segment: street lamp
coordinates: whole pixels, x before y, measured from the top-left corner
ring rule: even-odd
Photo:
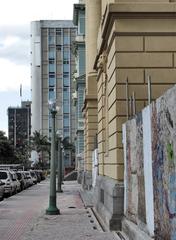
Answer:
[[[56,215],[60,214],[60,210],[57,208],[56,203],[56,170],[55,163],[56,153],[55,148],[56,150],[55,132],[55,119],[57,111],[56,105],[56,101],[50,101],[49,104],[49,109],[51,114],[52,120],[52,128],[51,145],[51,153],[50,170],[50,191],[49,202],[49,206],[47,210],[46,209],[46,214],[51,215]]]
[[[63,192],[62,189],[62,157],[61,146],[61,142],[62,136],[60,134],[59,130],[55,133],[57,133],[58,141],[58,181],[57,188],[57,192]]]

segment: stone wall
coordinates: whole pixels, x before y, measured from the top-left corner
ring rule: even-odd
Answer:
[[[175,55],[176,47],[176,12],[175,10],[176,4],[161,0],[153,1],[119,1],[103,0],[102,3],[101,22],[98,35],[97,42],[98,53],[95,62],[95,67],[98,73],[97,78],[98,122],[98,140],[99,162],[99,171],[100,175],[109,177],[121,181],[123,180],[123,159],[122,136],[122,123],[126,121],[127,110],[126,95],[126,81],[128,77],[128,86],[129,98],[135,91],[136,103],[136,111],[138,112],[146,106],[148,97],[147,92],[147,87],[148,76],[151,76],[152,88],[152,100],[156,99],[175,83],[176,67]]]
[[[123,125],[123,140],[124,148],[125,170],[124,185],[125,183],[124,212],[125,216],[123,228],[126,233],[133,232],[131,240],[137,239],[138,232],[149,235],[147,237],[155,237],[155,239],[168,239],[172,240],[176,239],[176,166],[176,85],[149,106],[139,113],[131,120],[130,120]]]

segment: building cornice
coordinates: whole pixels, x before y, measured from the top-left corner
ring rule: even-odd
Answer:
[[[73,22],[76,26],[78,23],[78,12],[81,10],[85,10],[85,4],[81,3],[83,4],[74,4],[73,13]]]
[[[93,101],[97,101],[97,95],[87,95],[89,94],[85,95],[84,101],[84,105],[82,109],[82,113],[83,112],[86,110],[87,106],[88,103]]]
[[[117,19],[176,19],[176,2],[174,3],[113,3],[107,4],[103,19],[101,24],[99,33],[99,37],[98,37],[100,41],[98,49],[98,53],[96,57],[94,65],[94,69],[97,69],[97,64],[99,57],[107,46],[108,39],[113,26],[114,21]],[[123,33],[126,34],[128,33]]]

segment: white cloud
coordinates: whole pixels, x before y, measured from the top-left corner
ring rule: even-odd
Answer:
[[[14,90],[18,90],[19,92],[19,87],[21,83],[25,88],[28,87],[29,89],[30,85],[30,67],[28,66],[16,64],[6,59],[4,59],[0,58],[0,76],[1,78],[0,91]]]
[[[51,19],[72,19],[73,7],[73,3],[77,3],[79,1],[77,0],[52,0],[48,1],[38,0],[18,0],[14,1],[10,0],[5,0],[2,5],[1,3],[0,14],[1,18],[0,23],[3,24],[20,24],[29,23],[30,21],[37,20],[46,19],[44,20]]]
[[[1,79],[0,90],[0,100],[1,104],[0,113],[0,129],[7,131],[7,117],[6,113],[8,105],[12,105],[14,106],[19,104],[19,92],[20,84],[24,85],[23,86],[23,97],[29,96],[30,90],[30,21],[41,20],[59,20],[66,19],[71,20],[73,16],[73,4],[80,2],[77,0],[51,0],[47,1],[41,0],[6,0],[2,1],[0,9],[0,75]]]
[[[12,26],[8,26],[7,28],[0,26],[0,57],[3,58],[7,59],[15,63],[22,64],[26,65],[25,64],[29,65],[30,57],[30,46],[29,33],[26,37],[26,33],[24,27],[25,26],[18,26],[16,30],[18,31],[14,31],[14,27]]]

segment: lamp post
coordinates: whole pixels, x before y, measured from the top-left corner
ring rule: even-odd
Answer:
[[[55,163],[56,153],[55,148],[56,150],[55,131],[55,119],[57,111],[56,108],[56,102],[54,101],[50,102],[49,103],[49,109],[51,114],[52,120],[52,128],[51,145],[51,153],[50,170],[50,191],[49,202],[49,206],[47,210],[46,209],[46,214],[51,215],[56,215],[60,214],[60,210],[57,208],[56,203],[56,170]]]
[[[58,131],[57,130],[58,138],[58,181],[57,188],[57,192],[63,192],[62,187],[62,160],[61,145],[61,136],[60,136]]]

